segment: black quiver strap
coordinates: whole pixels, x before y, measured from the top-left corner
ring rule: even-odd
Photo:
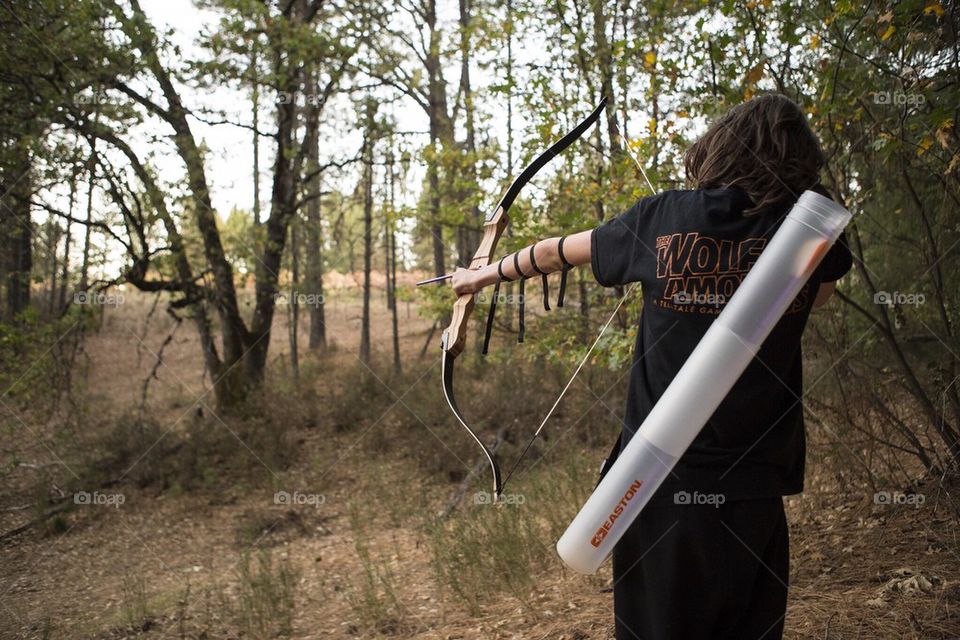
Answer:
[[[536,243],[530,247],[530,258],[531,264],[536,273],[540,274],[542,279],[543,300],[544,311],[550,311],[549,296],[549,286],[547,273],[541,270],[537,265],[535,257],[535,251]]]
[[[563,265],[561,272],[557,307],[561,309],[564,305],[564,300],[568,271],[574,267],[565,257],[563,250],[563,244],[566,238],[562,237],[559,241],[558,246],[558,253]]]
[[[505,281],[510,282],[512,281],[505,276],[502,270],[503,261],[507,258],[504,256],[498,263],[498,278],[495,284],[493,295],[490,305],[486,324],[482,352],[483,355],[487,355],[489,343],[491,336],[496,307],[499,295],[501,283]]]
[[[599,475],[596,486],[598,486],[618,458],[620,453],[622,437],[622,433],[617,435],[618,436],[609,454],[602,462],[600,466]]]
[[[526,277],[521,270],[519,264],[519,251],[513,255],[514,266],[518,275],[519,287],[519,311],[518,334],[517,342],[523,344],[525,332],[525,281]]]

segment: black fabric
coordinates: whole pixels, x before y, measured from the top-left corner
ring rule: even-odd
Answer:
[[[606,474],[616,461],[619,456],[621,444],[621,435],[618,436],[607,457],[601,463],[597,481],[595,488],[600,484]]]
[[[523,344],[525,332],[525,281],[526,277],[520,269],[519,262],[519,251],[514,256],[513,260],[519,283],[518,316],[518,333],[517,342]]]
[[[538,266],[536,262],[535,254],[536,242],[530,248],[530,257],[531,265],[534,270],[537,274],[546,275],[546,272],[542,271]]]
[[[504,275],[502,268],[504,260],[506,260],[507,256],[503,256],[500,260],[497,267],[499,279],[508,282],[512,282],[512,280]]]
[[[573,266],[566,258],[563,251],[563,245],[566,237],[560,237],[558,244],[558,253],[563,265],[561,272],[558,296],[557,305],[558,309],[564,307],[564,302],[567,279],[568,272]]]
[[[782,637],[788,588],[789,562],[788,530],[781,497],[755,500],[726,502],[718,506],[705,504],[647,507],[627,531],[613,551],[614,603],[616,640],[774,640]]]
[[[542,281],[543,302],[544,310],[546,311],[550,311],[549,298],[549,286],[547,273],[543,271],[536,265],[535,252],[536,242],[530,247],[530,259],[532,267],[537,273],[541,275]]]
[[[482,355],[487,355],[489,344],[492,334],[493,323],[495,316],[496,307],[502,281],[502,277],[498,277],[495,283],[493,294],[490,304],[485,329],[482,350]]]
[[[592,234],[592,270],[598,282],[607,287],[641,281],[643,292],[643,307],[637,332],[620,446],[624,448],[681,367],[792,207],[792,202],[750,215],[741,214],[752,203],[739,189],[708,189],[665,192],[642,200],[625,213],[595,229]],[[820,283],[838,279],[851,268],[851,256],[843,235],[822,261],[751,363],[656,494],[650,504],[672,504],[675,492],[723,493],[728,500],[774,497],[799,493],[803,489],[805,446],[802,404],[801,336]]]
[[[559,239],[557,248],[560,259],[564,266],[573,266],[567,259],[563,251],[563,245],[566,239],[565,235]]]
[[[490,305],[485,329],[482,350],[482,355],[487,355],[489,344],[491,338],[494,318],[501,285],[505,281],[510,282],[511,280],[505,276],[502,269],[503,263],[507,256],[503,256],[498,262],[497,268],[498,278],[495,283],[493,294]]]

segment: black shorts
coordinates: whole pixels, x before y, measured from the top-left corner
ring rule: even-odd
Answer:
[[[789,561],[788,531],[782,499],[778,498],[732,501],[716,506],[707,504],[651,506],[644,510],[616,546],[613,553],[614,602],[617,640],[774,640],[782,637],[786,607]]]

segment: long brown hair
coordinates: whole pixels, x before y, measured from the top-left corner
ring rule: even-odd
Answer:
[[[734,107],[710,126],[705,134],[687,150],[684,161],[688,186],[692,188],[711,188],[738,187],[748,195],[754,206],[744,212],[753,213],[772,205],[795,199],[800,193],[816,184],[825,160],[819,141],[811,129],[800,107],[791,99],[781,94],[771,93],[762,95]]]

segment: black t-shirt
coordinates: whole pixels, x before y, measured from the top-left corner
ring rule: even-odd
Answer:
[[[606,287],[641,282],[643,304],[632,362],[620,450],[635,433],[789,212],[792,202],[745,216],[742,212],[753,204],[740,189],[672,190],[641,200],[624,214],[596,228],[592,234],[592,270],[597,281]],[[675,492],[722,493],[727,500],[789,495],[803,491],[805,448],[802,395],[801,336],[820,283],[838,280],[851,268],[852,260],[845,236],[841,235],[763,344],[759,352],[688,449],[651,502],[672,505]],[[816,191],[828,195],[819,185]]]

